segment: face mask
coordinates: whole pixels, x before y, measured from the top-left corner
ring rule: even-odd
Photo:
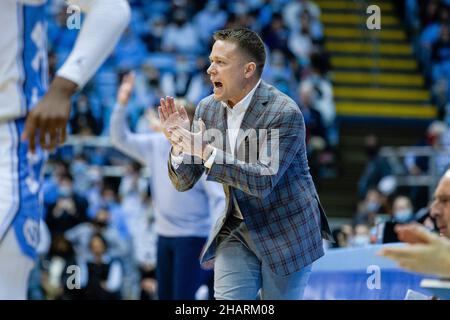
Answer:
[[[81,102],[78,106],[78,112],[82,114],[87,113],[88,109],[88,106],[86,104],[82,103]]]
[[[362,247],[366,246],[370,244],[370,239],[368,235],[356,235],[352,240],[351,242],[353,247]]]
[[[247,6],[246,4],[242,2],[239,2],[234,4],[232,10],[235,14],[240,15],[245,15],[249,11]]]
[[[73,173],[77,176],[81,174],[83,174],[87,172],[87,165],[83,162],[75,162],[72,167]]]
[[[380,208],[380,204],[376,202],[372,201],[367,204],[367,211],[370,212],[377,212],[379,209]]]
[[[188,63],[179,63],[176,65],[176,69],[177,73],[182,73],[191,71],[190,70],[190,68]]]
[[[219,5],[218,2],[214,1],[210,1],[206,6],[206,10],[212,12],[214,12],[218,10],[219,9]]]
[[[394,213],[394,218],[397,222],[404,223],[410,221],[413,215],[411,210],[409,209],[405,209],[407,210],[400,210]]]
[[[71,187],[63,186],[62,185],[59,189],[59,193],[60,197],[70,197],[72,195],[72,191]]]

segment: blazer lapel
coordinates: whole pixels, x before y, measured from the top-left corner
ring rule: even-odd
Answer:
[[[265,109],[265,105],[269,99],[269,93],[267,84],[263,80],[261,82],[256,90],[254,95],[245,113],[243,120],[241,124],[240,129],[235,146],[236,146],[236,155],[240,154],[239,150],[244,139],[245,139],[246,135],[244,134],[247,130],[252,128],[256,129],[255,125],[258,119],[261,115]],[[244,160],[243,158],[239,160]]]

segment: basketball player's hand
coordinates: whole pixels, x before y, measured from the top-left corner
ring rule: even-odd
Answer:
[[[134,87],[135,79],[135,75],[133,72],[129,72],[131,73],[128,73],[124,76],[118,91],[117,97],[117,101],[120,106],[122,107],[126,107],[128,103]]]
[[[71,107],[71,98],[77,89],[77,84],[71,81],[61,77],[56,77],[51,84],[49,89],[42,99],[38,103],[34,109],[30,111],[26,119],[24,131],[22,135],[22,141],[28,140],[29,144],[29,150],[33,153],[35,153],[37,142],[44,150],[53,151],[59,145],[65,142],[66,136],[66,126],[70,115]]]

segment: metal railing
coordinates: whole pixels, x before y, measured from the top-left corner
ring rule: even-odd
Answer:
[[[380,149],[379,156],[386,158],[396,179],[397,186],[424,186],[428,187],[430,199],[432,197],[434,190],[446,168],[449,168],[450,162],[450,148],[438,148],[427,146],[421,147],[384,147]],[[411,175],[408,171],[408,169],[404,159],[408,157],[426,157],[428,161],[428,172],[418,175]],[[439,164],[437,159],[444,160]]]

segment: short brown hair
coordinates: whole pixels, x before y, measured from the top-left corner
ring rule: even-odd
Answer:
[[[258,76],[261,76],[265,64],[266,54],[264,44],[262,40],[257,33],[249,29],[245,28],[233,28],[231,29],[218,30],[214,33],[213,37],[215,41],[219,40],[230,41],[236,43],[241,50],[252,60],[256,63]]]

